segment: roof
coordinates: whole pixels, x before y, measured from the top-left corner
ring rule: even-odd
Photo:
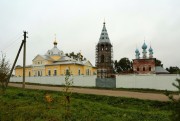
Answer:
[[[144,58],[132,59],[133,61],[136,60],[156,60],[156,58],[150,58],[146,57],[148,58]]]
[[[99,39],[99,43],[110,43],[110,38],[109,40],[108,34],[106,29],[105,22],[104,21],[103,25],[104,23],[103,28]]]
[[[155,72],[158,74],[168,74],[169,72],[162,67],[160,66],[156,66],[155,68]]]
[[[75,64],[78,65],[76,64],[80,65],[84,65],[82,62],[78,61],[59,61],[57,62],[53,62],[55,63],[45,65],[45,66],[52,65],[62,65],[71,64]]]
[[[64,52],[58,49],[57,46],[57,42],[54,42],[54,47],[50,50],[47,51],[46,55],[50,56],[57,55],[61,56],[64,55]]]
[[[23,66],[18,65],[14,68],[23,68]],[[31,66],[33,65],[27,65],[24,67],[29,68],[33,67]]]
[[[49,60],[54,61],[49,57],[51,56],[45,55],[39,55],[39,54],[32,60],[34,60],[39,56],[46,60]]]

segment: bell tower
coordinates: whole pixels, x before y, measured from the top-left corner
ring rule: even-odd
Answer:
[[[103,24],[103,28],[100,36],[98,44],[96,46],[96,61],[97,73],[96,86],[101,87],[113,87],[115,86],[113,81],[113,86],[111,82],[113,80],[115,80],[115,75],[113,73],[113,47],[111,43],[106,29],[105,22]]]

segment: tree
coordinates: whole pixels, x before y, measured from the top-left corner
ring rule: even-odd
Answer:
[[[72,52],[68,54],[67,52],[65,55],[76,60],[80,60],[83,61],[87,59],[85,58],[84,58],[82,54],[80,52],[75,54],[76,53]]]
[[[132,63],[128,58],[124,57],[125,58],[121,58],[117,63],[117,61],[116,59],[114,63],[115,71],[116,72],[118,73],[123,72],[127,72],[132,70]]]
[[[171,67],[165,69],[171,73],[169,74],[179,74],[180,72],[179,66],[178,68],[177,66],[175,67],[169,66]]]
[[[155,65],[155,66],[159,66],[163,67],[163,65],[161,61],[157,59],[156,58]]]
[[[173,108],[172,106],[173,112],[171,117],[173,121],[178,121],[180,118],[180,97],[179,99],[175,99],[172,94],[170,94],[167,90],[165,94],[169,97],[169,98],[172,102],[173,104]],[[171,84],[179,90],[177,91],[179,96],[180,96],[180,79],[178,79],[174,80],[178,83],[176,84],[177,83],[173,83]]]
[[[10,73],[10,66],[8,61],[6,61],[6,57],[2,52],[2,55],[0,59],[0,89],[1,87],[0,91],[3,93],[5,93],[6,87],[7,89],[8,77]]]

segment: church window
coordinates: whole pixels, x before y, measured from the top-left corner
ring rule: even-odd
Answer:
[[[104,55],[101,55],[101,63],[104,63]]]
[[[66,75],[69,75],[70,74],[69,69],[66,69]]]
[[[104,33],[101,34],[104,35]]]
[[[101,38],[104,39],[104,37]]]
[[[139,67],[137,67],[137,71],[139,71]]]
[[[54,76],[58,75],[57,74],[57,70],[54,70]]]
[[[48,76],[51,76],[51,70],[48,70]]]
[[[31,72],[29,70],[29,78],[31,76]]]
[[[86,70],[86,75],[89,75],[89,69]]]
[[[41,76],[41,72],[39,70],[38,72],[38,76]]]
[[[143,67],[143,71],[145,71],[145,67]]]
[[[80,75],[80,68],[78,71],[78,75]]]
[[[151,71],[151,67],[149,67],[149,71]]]

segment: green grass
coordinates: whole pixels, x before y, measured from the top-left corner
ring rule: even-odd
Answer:
[[[71,110],[69,120],[72,121],[170,121],[171,110],[172,104],[169,102],[163,102],[146,100],[142,100],[130,98],[113,97],[107,96],[92,95],[72,93],[71,98]],[[7,89],[6,95],[0,95],[0,121],[64,121],[66,113],[65,114],[64,105],[62,105],[63,95],[61,92],[46,91],[40,90],[33,90],[14,88],[11,87]],[[46,93],[50,94],[53,98],[53,103],[47,103],[44,97]]]

